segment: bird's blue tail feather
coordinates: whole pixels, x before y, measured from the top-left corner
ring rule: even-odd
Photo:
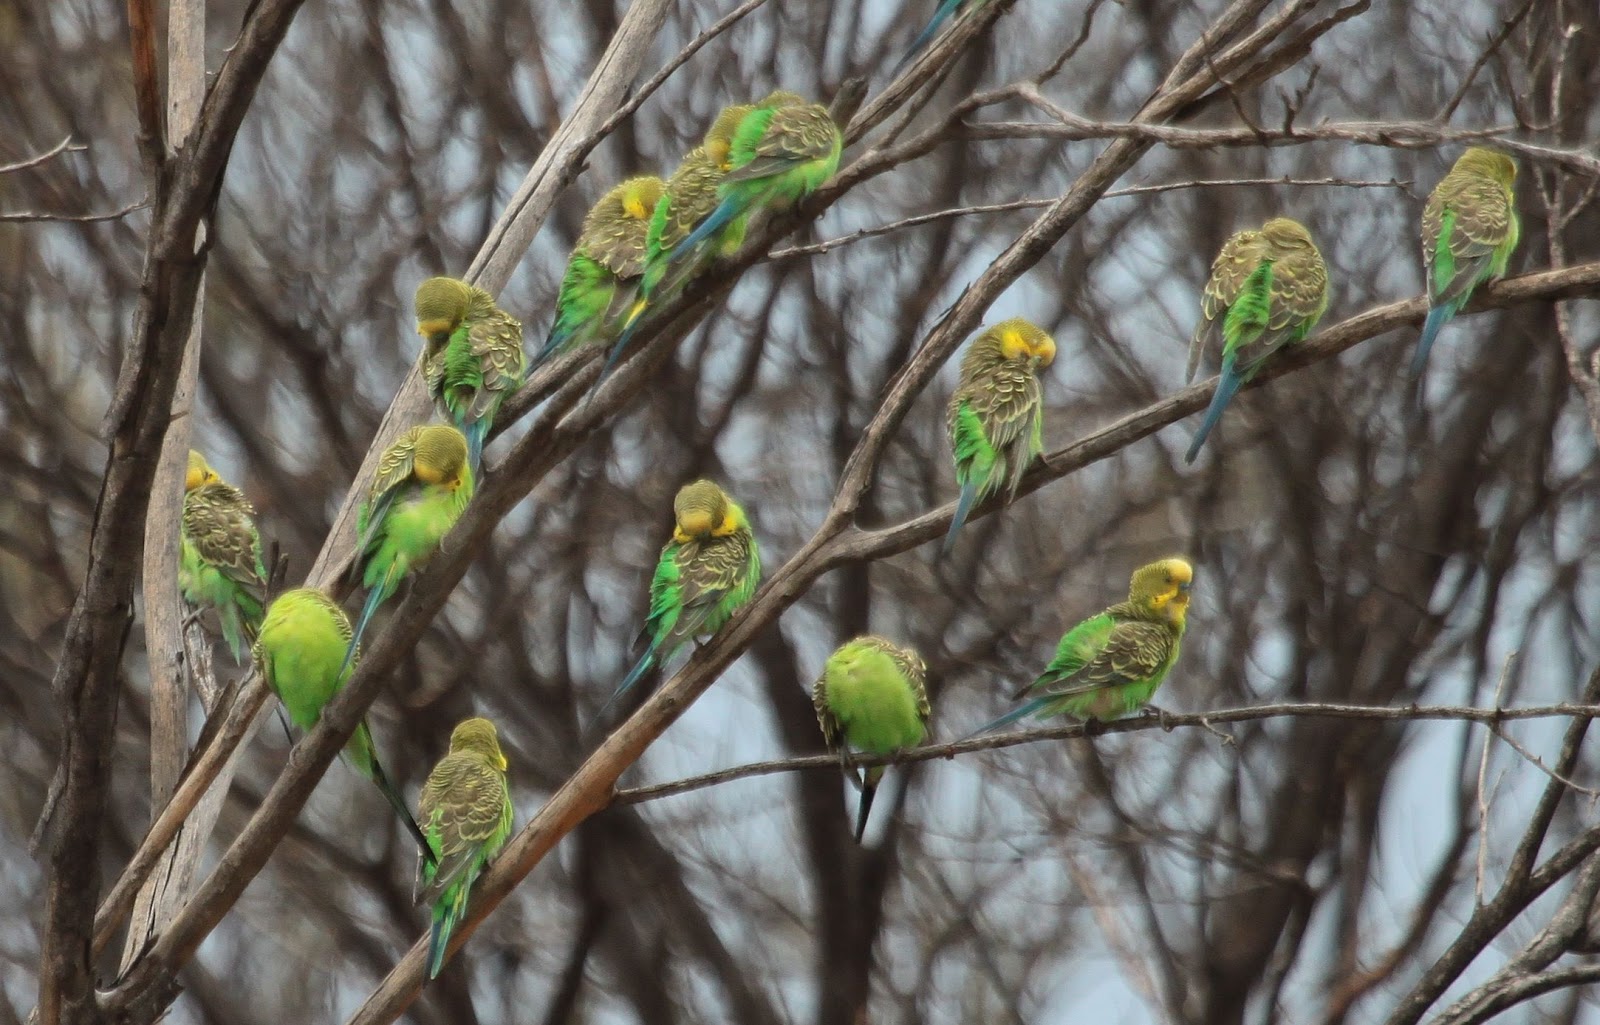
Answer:
[[[431,925],[428,958],[428,979],[436,978],[442,969],[446,956],[449,939],[455,924],[455,910],[453,906],[448,906],[435,914]]]
[[[468,445],[468,452],[469,464],[475,476],[481,468],[482,452],[491,423],[491,417],[487,415],[467,425],[464,431]]]
[[[863,781],[859,802],[854,837],[858,845],[862,840],[870,816],[870,811],[876,792],[876,784],[868,781]]]
[[[387,597],[386,581],[381,581],[370,589],[359,617],[343,662],[336,677],[342,680],[346,671],[350,666],[372,616]]]
[[[1423,326],[1420,340],[1414,354],[1409,373],[1413,379],[1421,379],[1432,346],[1442,328],[1457,312],[1458,304],[1450,301],[1430,309]]]
[[[544,344],[530,360],[527,370],[527,374],[531,374],[536,370],[546,361],[554,356],[573,334],[572,330],[564,328],[559,313]]]
[[[964,524],[976,502],[978,489],[976,481],[970,481],[962,485],[956,510],[941,549],[941,556],[947,556],[953,549],[957,535]]]
[[[977,737],[1009,725],[1044,709],[1053,698],[1045,696],[1029,700],[1017,708],[999,717],[961,738],[963,741]]]
[[[742,204],[733,196],[726,196],[718,205],[693,231],[673,248],[668,256],[669,264],[694,251],[705,240],[724,227],[742,212]]]
[[[1235,372],[1234,365],[1231,358],[1224,362],[1215,392],[1198,431],[1191,443],[1185,457],[1185,462],[1190,464],[1194,462],[1207,437],[1219,421],[1225,408],[1244,382],[1243,377]]]
[[[644,675],[654,663],[657,646],[654,641],[621,682],[602,708],[597,719],[602,721],[606,719],[616,704]]]
[[[960,5],[961,0],[940,0],[942,1],[927,25],[912,42],[892,72],[892,76],[898,76],[907,64],[934,38]]]

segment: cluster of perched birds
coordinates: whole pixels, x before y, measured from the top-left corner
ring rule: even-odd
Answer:
[[[415,295],[421,370],[442,422],[412,427],[384,452],[358,514],[354,575],[368,592],[354,629],[342,608],[320,589],[296,588],[266,604],[266,579],[252,506],[195,452],[189,453],[181,527],[180,587],[186,600],[215,625],[240,665],[250,656],[297,728],[310,730],[360,659],[360,640],[377,609],[432,555],[471,499],[485,441],[498,409],[529,371],[520,325],[485,291],[453,278],[424,280]],[[560,286],[551,330],[532,365],[580,346],[610,347],[603,378],[653,311],[717,259],[739,250],[751,219],[789,208],[830,179],[839,164],[843,135],[823,106],[777,91],[756,103],[727,107],[668,179],[635,176],[610,189],[589,212]],[[987,732],[1031,715],[1105,720],[1144,710],[1178,659],[1195,571],[1187,560],[1172,556],[1134,571],[1127,598],[1070,627],[1043,673],[1013,696],[1019,705],[975,732]],[[383,771],[364,722],[342,752],[347,763],[376,784],[420,846],[422,900],[432,904],[428,973],[437,976],[475,880],[511,834],[513,813],[505,761],[492,722],[474,717],[454,727],[448,751],[423,784],[415,816]],[[1212,265],[1187,372],[1191,380],[1203,349],[1221,344],[1221,374],[1210,406],[1186,457],[1191,463],[1231,397],[1278,351],[1305,338],[1328,306],[1327,269],[1308,231],[1294,220],[1277,218],[1229,237]],[[947,415],[960,498],[942,550],[948,554],[973,507],[997,493],[1008,503],[1043,448],[1042,370],[1052,364],[1057,348],[1047,331],[1014,318],[983,329],[967,346]],[[673,529],[650,580],[643,653],[609,699],[601,717],[649,671],[698,639],[713,635],[754,595],[763,567],[752,525],[739,503],[712,480],[695,480],[676,492]],[[871,634],[848,641],[829,655],[812,690],[823,737],[860,793],[854,833],[861,839],[884,767],[852,768],[849,751],[888,757],[922,743],[930,714],[925,662],[914,650]],[[1502,275],[1518,238],[1511,158],[1486,148],[1470,148],[1431,194],[1422,221],[1430,309],[1413,368],[1418,375],[1438,331],[1482,283]],[[942,0],[933,21],[913,46],[913,54],[955,13],[962,0]]]

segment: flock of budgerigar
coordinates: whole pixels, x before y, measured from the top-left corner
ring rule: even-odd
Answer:
[[[560,284],[551,330],[529,365],[519,324],[485,291],[453,278],[422,281],[414,296],[422,373],[442,422],[412,427],[383,453],[359,512],[354,574],[367,593],[357,624],[323,591],[297,587],[266,604],[266,580],[253,507],[196,452],[189,453],[181,526],[180,586],[185,599],[215,625],[237,662],[252,658],[297,728],[309,730],[352,672],[371,616],[437,548],[471,498],[495,412],[535,365],[580,346],[610,347],[601,380],[654,311],[714,261],[740,249],[750,220],[788,209],[825,183],[839,167],[843,135],[825,107],[780,90],[757,102],[726,107],[669,178],[633,177],[610,189],[589,212]],[[505,763],[492,722],[476,717],[460,723],[421,791],[416,818],[384,772],[364,722],[343,750],[346,762],[376,784],[420,845],[421,896],[433,908],[427,973],[437,976],[475,880],[510,835],[514,816]],[[1134,570],[1127,598],[1070,627],[1043,673],[1014,695],[1017,707],[975,732],[998,728],[1030,715],[1106,720],[1143,710],[1177,661],[1195,572],[1189,561],[1172,556]],[[1190,380],[1204,350],[1220,347],[1221,368],[1214,396],[1186,457],[1191,463],[1232,396],[1279,350],[1305,338],[1326,310],[1329,284],[1323,259],[1304,225],[1281,216],[1229,237],[1213,263],[1191,347]],[[1020,317],[986,327],[968,345],[947,413],[959,499],[942,551],[948,554],[973,506],[998,492],[1008,501],[1042,450],[1043,408],[1039,372],[1052,363],[1057,347],[1048,333]],[[643,654],[609,699],[605,711],[647,673],[693,641],[716,633],[755,592],[762,564],[751,522],[738,502],[714,481],[685,483],[674,499],[672,531],[650,579]],[[1430,307],[1412,369],[1418,379],[1437,333],[1483,283],[1503,275],[1519,234],[1512,158],[1487,148],[1468,148],[1429,196],[1421,225]],[[849,750],[887,756],[922,743],[930,711],[923,660],[915,651],[878,636],[848,640],[827,658],[812,692],[823,737],[861,793],[855,828],[860,840],[883,766],[856,772],[844,759]],[[915,54],[962,5],[941,0],[936,16],[912,47]]]

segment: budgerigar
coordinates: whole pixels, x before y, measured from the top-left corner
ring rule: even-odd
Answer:
[[[368,591],[349,649],[353,656],[375,610],[396,592],[402,580],[436,553],[441,540],[454,525],[474,492],[474,477],[468,461],[468,443],[460,431],[448,425],[435,424],[409,429],[383,453],[357,518],[357,548],[353,569]]]
[[[894,69],[893,75],[898,75],[904,68],[932,39],[936,37],[947,22],[963,7],[976,8],[983,0],[939,0],[933,16],[924,28],[914,39]]]
[[[919,745],[925,737],[930,708],[926,685],[926,667],[920,656],[879,636],[869,635],[853,639],[838,648],[828,659],[811,692],[818,719],[827,745],[839,752],[842,763],[849,748],[873,755],[889,755]],[[875,793],[886,767],[875,766],[867,768],[858,780],[861,792],[855,829],[856,841],[862,840]]]
[[[958,505],[944,541],[941,554],[948,554],[974,505],[1004,487],[1012,498],[1025,471],[1043,451],[1043,403],[1038,371],[1054,362],[1056,346],[1050,334],[1024,319],[1014,318],[986,328],[969,345],[961,363],[959,383],[949,402],[947,414],[959,491]]]
[[[1258,230],[1243,230],[1228,238],[1216,258],[1202,298],[1202,317],[1191,342],[1188,376],[1191,380],[1201,352],[1220,338],[1222,342],[1220,376],[1212,400],[1185,458],[1191,464],[1230,400],[1280,348],[1303,340],[1323,315],[1328,303],[1328,281],[1324,260],[1305,227],[1295,220],[1280,217],[1269,220]]]
[[[778,91],[766,97],[741,119],[732,139],[728,171],[718,188],[719,204],[669,255],[674,262],[696,253],[698,245],[735,220],[756,210],[779,211],[788,209],[818,189],[837,171],[844,138],[825,106],[807,102],[793,93]]]
[[[671,539],[663,548],[651,582],[649,612],[640,640],[648,639],[647,649],[602,709],[601,718],[658,661],[667,661],[688,641],[714,634],[753,596],[762,570],[757,543],[743,509],[714,482],[700,479],[682,487],[674,499],[675,528]]]
[[[217,617],[223,637],[236,662],[243,666],[262,619],[267,585],[259,535],[253,519],[254,509],[239,490],[224,482],[198,451],[189,451],[180,526],[179,587],[186,601],[198,610],[212,610]]]
[[[282,593],[268,609],[253,651],[258,671],[280,700],[293,723],[305,732],[314,728],[324,707],[341,691],[349,675],[345,659],[352,640],[351,624],[342,609],[322,591],[301,587]],[[369,727],[363,719],[346,744],[341,756],[362,775],[373,781],[417,842],[425,859],[432,856],[428,842],[410,812],[402,795],[391,783],[378,760]]]
[[[1183,558],[1168,558],[1140,567],[1132,576],[1128,598],[1075,625],[1062,637],[1055,656],[1040,676],[1013,696],[1017,699],[1029,698],[1021,706],[982,727],[973,736],[996,729],[1030,715],[1049,716],[1065,714],[1081,720],[1106,720],[1127,715],[1147,705],[1176,662],[1185,628],[1194,568]]]
[[[544,345],[535,356],[530,368],[538,368],[545,360],[578,346],[609,341],[613,326],[623,322],[637,290],[627,286],[643,274],[648,232],[665,184],[658,176],[642,176],[625,180],[606,193],[589,212],[568,263],[558,295],[553,325]]]
[[[422,863],[423,888],[418,901],[432,904],[428,962],[428,978],[436,978],[445,962],[451,934],[466,912],[471,889],[489,861],[502,849],[513,828],[513,809],[507,777],[508,763],[500,748],[492,721],[473,717],[458,724],[451,734],[449,752],[430,772],[419,799],[419,815],[436,861]]]
[[[490,293],[455,278],[433,277],[420,284],[415,295],[416,328],[425,341],[420,359],[424,378],[441,416],[455,424],[467,438],[470,466],[475,474],[481,465],[482,449],[499,407],[524,378],[526,366],[521,323],[499,308]]]
[[[673,297],[712,260],[736,252],[744,238],[746,218],[738,215],[716,234],[703,240],[687,258],[672,264],[672,250],[718,207],[718,188],[730,167],[733,134],[744,117],[756,108],[752,105],[735,105],[721,111],[699,146],[690,151],[667,181],[653,211],[646,237],[643,273],[635,283],[633,298],[623,317],[615,342],[594,388],[607,377],[629,345],[651,307]]]
[[[1421,377],[1431,347],[1443,325],[1463,307],[1479,285],[1502,277],[1520,237],[1520,220],[1515,209],[1514,183],[1517,169],[1512,157],[1487,148],[1469,147],[1428,197],[1422,220],[1422,246],[1427,275],[1429,309],[1411,368],[1412,378]]]

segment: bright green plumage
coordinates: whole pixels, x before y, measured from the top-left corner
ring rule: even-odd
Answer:
[[[697,228],[671,251],[673,262],[693,254],[700,242],[718,232],[735,219],[759,210],[784,211],[815,191],[837,172],[844,138],[825,106],[807,102],[795,94],[780,91],[770,94],[741,119],[732,137],[728,171],[718,189],[719,204]]]
[[[926,685],[926,665],[915,652],[869,634],[846,642],[830,656],[812,690],[814,706],[826,743],[843,757],[849,748],[871,754],[888,755],[919,745],[925,737],[930,708]],[[868,768],[857,781],[861,788],[855,834],[858,843],[864,832],[876,788],[884,773],[883,765]]]
[[[1413,378],[1420,378],[1432,345],[1443,326],[1467,303],[1478,286],[1503,276],[1520,238],[1520,220],[1516,212],[1514,189],[1516,165],[1510,156],[1483,147],[1469,147],[1429,196],[1422,218],[1422,245],[1427,274],[1429,310],[1411,369]]]
[[[293,723],[305,732],[314,728],[324,707],[341,691],[349,675],[345,660],[353,639],[349,619],[333,600],[317,589],[299,588],[282,593],[268,609],[253,651],[257,667],[283,705]],[[369,728],[364,720],[360,722],[341,754],[352,767],[375,783],[425,852],[428,845],[397,789],[392,785],[378,760]]]
[[[1212,401],[1185,457],[1191,464],[1233,395],[1282,347],[1302,341],[1324,314],[1328,303],[1328,282],[1325,264],[1308,231],[1295,220],[1274,217],[1257,230],[1243,230],[1228,238],[1215,260],[1202,299],[1202,318],[1191,341],[1187,378],[1192,379],[1202,352],[1221,338],[1221,370]]]
[[[428,978],[436,978],[444,963],[451,935],[467,909],[470,891],[487,864],[505,844],[513,827],[513,809],[506,772],[507,762],[499,746],[494,725],[488,719],[472,718],[459,723],[452,733],[449,752],[431,771],[421,793],[418,811],[436,862],[422,864],[423,889],[418,901],[432,904],[428,966]]]
[[[1016,317],[983,330],[969,345],[961,364],[959,384],[948,405],[948,418],[959,496],[957,508],[941,552],[947,555],[973,506],[1003,487],[1013,497],[1025,471],[1043,450],[1043,406],[1038,371],[1054,362],[1057,346],[1046,332],[1027,321]]]
[[[1025,704],[976,731],[982,733],[1016,721],[1028,715],[1048,716],[1066,714],[1082,720],[1106,720],[1129,714],[1147,705],[1177,660],[1185,626],[1194,568],[1182,558],[1168,558],[1139,568],[1131,578],[1129,598],[1077,624],[1062,637],[1054,658],[1039,677],[1016,693],[1015,699],[1030,698]]]
[[[357,518],[357,551],[353,569],[369,592],[349,648],[354,653],[376,609],[395,593],[404,578],[432,557],[472,496],[475,487],[465,438],[453,426],[436,424],[409,429],[383,453]]]
[[[672,538],[663,549],[650,586],[650,607],[642,635],[649,638],[647,650],[608,700],[601,716],[658,660],[668,660],[688,641],[716,633],[753,595],[762,572],[758,547],[743,509],[711,480],[697,480],[680,489],[674,501],[676,527]]]
[[[453,278],[433,277],[418,286],[414,303],[418,331],[425,343],[420,358],[424,380],[441,416],[454,423],[467,438],[470,463],[474,472],[481,466],[481,450],[499,407],[523,380],[526,366],[521,323],[499,308],[490,293]]]
[[[630,177],[607,192],[590,210],[570,259],[559,292],[554,322],[545,344],[533,361],[534,368],[552,356],[580,345],[603,344],[610,340],[630,309],[636,290],[636,283],[644,268],[647,235],[665,185],[658,176]]]
[[[266,585],[259,535],[253,519],[254,509],[239,490],[222,481],[198,451],[189,451],[180,528],[180,558],[178,580],[181,592],[190,606],[215,613],[224,640],[237,663],[243,665],[262,619]]]

